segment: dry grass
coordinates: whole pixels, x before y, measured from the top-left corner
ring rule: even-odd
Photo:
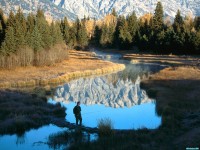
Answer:
[[[158,114],[162,116],[162,124],[161,128],[169,130],[175,135],[172,145],[178,145],[182,148],[189,145],[194,147],[198,143],[200,130],[199,126],[200,110],[200,103],[199,99],[200,95],[200,69],[192,67],[176,67],[172,68],[167,68],[151,76],[149,80],[142,82],[142,88],[146,89],[148,94],[156,98],[156,109]],[[192,142],[184,139],[191,139],[192,137]],[[189,117],[192,116],[194,117]],[[195,133],[194,131],[195,128]]]
[[[152,80],[200,80],[200,70],[196,68],[190,67],[176,67],[172,68],[167,68],[163,70],[160,71],[160,72],[153,75],[151,77]]]
[[[124,57],[124,59],[127,59],[132,61],[132,63],[144,62],[149,63],[161,63],[165,64],[180,65],[198,65],[200,62],[200,58],[198,56],[194,57],[190,56],[184,56],[168,55],[159,55],[143,54],[125,54]]]
[[[67,81],[70,79],[82,76],[87,76],[95,74],[112,73],[110,72],[124,69],[124,65],[115,64],[111,62],[100,60],[95,57],[91,52],[80,51],[70,50],[69,53],[70,55],[68,60],[64,60],[63,62],[59,63],[57,63],[51,66],[35,67],[29,66],[31,67],[19,67],[15,69],[11,70],[0,70],[0,87],[24,87],[24,85],[29,86],[34,86],[38,84],[42,85],[46,85],[50,83],[59,83]]]

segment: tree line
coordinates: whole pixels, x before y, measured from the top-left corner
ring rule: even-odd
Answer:
[[[31,65],[33,66],[50,65],[68,58],[67,48],[83,49],[91,45],[104,48],[128,49],[136,49],[143,51],[153,52],[163,54],[200,54],[200,16],[193,18],[187,16],[183,18],[180,11],[178,10],[174,20],[168,20],[164,19],[164,15],[162,3],[158,1],[154,14],[148,14],[146,18],[142,17],[137,19],[135,12],[126,17],[117,15],[115,8],[110,15],[114,19],[109,23],[103,21],[99,25],[98,21],[94,21],[94,23],[91,36],[87,30],[87,22],[91,19],[85,17],[79,21],[78,17],[74,22],[69,22],[67,18],[57,21],[48,22],[45,17],[43,11],[39,9],[36,14],[29,13],[27,17],[25,17],[20,7],[15,15],[12,10],[6,20],[4,17],[4,13],[0,9],[0,68],[11,68],[19,66],[27,66]]]
[[[130,15],[125,18],[124,16],[117,16],[115,10],[113,10],[112,15],[116,17],[116,21],[111,24],[107,25],[106,23],[100,26],[96,26],[94,31],[93,42],[96,46],[112,48],[125,49],[132,49],[137,48],[142,51],[149,51],[157,53],[166,54],[171,54],[169,53],[178,54],[200,54],[200,16],[194,18],[188,17],[183,18],[180,11],[178,10],[174,20],[173,21],[164,19],[164,15],[162,3],[158,2],[153,15],[149,14],[149,18],[144,19],[138,18],[134,12]]]
[[[42,10],[38,10],[35,15],[31,13],[26,17],[24,15],[20,7],[15,15],[12,11],[11,11],[8,17],[5,20],[4,14],[2,10],[0,10],[0,68],[12,68],[20,66],[35,66],[50,65],[56,62],[62,61],[68,57],[67,49],[65,44],[63,38],[60,28],[60,22],[56,21],[53,21],[49,24],[46,19]]]

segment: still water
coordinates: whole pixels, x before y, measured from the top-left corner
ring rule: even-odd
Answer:
[[[154,65],[150,64],[132,64],[127,61],[123,61],[126,65],[126,69],[122,72],[96,77],[81,78],[76,80],[73,80],[63,85],[59,86],[55,89],[55,93],[53,97],[49,98],[49,103],[54,103],[59,102],[67,108],[66,113],[67,113],[66,120],[73,123],[76,122],[72,111],[77,101],[81,102],[83,125],[91,127],[97,127],[98,120],[104,118],[108,118],[112,121],[114,129],[134,129],[143,128],[154,129],[159,127],[161,123],[161,117],[157,115],[155,109],[156,105],[155,100],[149,98],[145,91],[140,88],[140,81],[145,78],[151,74],[156,72],[162,69],[167,66]],[[44,126],[36,130],[34,129],[28,131],[23,135],[6,135],[0,136],[0,150],[34,150],[38,149],[47,150],[54,149],[47,144],[49,135],[55,134],[67,130],[66,128],[60,128],[56,126],[52,125],[47,125],[49,126]],[[120,55],[115,55],[115,58],[119,59]],[[111,59],[112,54],[105,58]],[[62,150],[62,146],[58,148]],[[105,56],[102,53],[101,56]]]
[[[51,99],[49,99],[49,102],[60,102],[67,108],[66,113],[67,113],[66,120],[75,124],[75,120],[73,112],[73,108],[76,104],[77,100],[81,102],[83,125],[90,127],[97,127],[98,121],[101,119],[107,118],[111,120],[113,125],[114,129],[136,129],[143,128],[154,129],[158,127],[161,123],[161,118],[156,114],[155,107],[155,100],[149,98],[145,91],[140,88],[140,83],[141,79],[146,77],[153,72],[160,70],[162,66],[155,65],[133,64],[126,64],[126,69],[121,72],[103,76],[86,78],[82,78],[75,80],[71,81],[68,83],[58,87],[55,92],[55,96]]]

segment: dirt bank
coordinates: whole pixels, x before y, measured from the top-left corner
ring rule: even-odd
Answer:
[[[22,67],[11,70],[0,70],[0,87],[4,88],[13,87],[22,87],[40,85],[46,85],[51,84],[62,83],[70,80],[70,79],[83,76],[96,75],[114,72],[115,71],[123,70],[125,67],[124,65],[112,63],[112,62],[105,61],[98,59],[90,52],[80,51],[70,50],[69,53],[69,59],[51,66],[35,67],[28,67],[22,68]]]

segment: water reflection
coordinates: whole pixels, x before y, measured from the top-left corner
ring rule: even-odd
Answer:
[[[60,132],[66,130],[53,125],[49,125],[40,128],[36,130],[34,129],[31,130],[22,135],[8,135],[0,136],[0,149],[3,150],[39,150],[37,149],[47,150],[51,149],[48,144],[48,139],[49,135],[55,133]]]
[[[141,65],[126,64],[126,69],[122,72],[99,77],[81,78],[77,80],[70,81],[70,82],[61,86],[57,87],[53,100],[62,102],[67,109],[67,115],[66,119],[70,122],[76,122],[73,113],[73,108],[76,104],[74,103],[80,100],[82,109],[83,123],[86,126],[92,127],[96,127],[99,119],[106,118],[110,118],[113,122],[115,129],[137,129],[143,127],[151,129],[157,128],[161,122],[161,117],[158,117],[155,111],[155,104],[154,100],[150,99],[144,90],[140,88],[140,82],[142,78],[146,78],[150,74],[159,70],[165,66]]]
[[[143,103],[147,103],[153,100],[149,99],[145,91],[141,89],[140,88],[140,80],[139,76],[135,82],[133,82],[127,78],[124,82],[124,80],[119,80],[115,83],[110,82],[108,77],[104,76],[102,77],[96,77],[84,79],[80,79],[72,81],[67,84],[64,85],[57,88],[54,99],[57,101],[61,101],[65,103],[81,101],[80,102],[86,105],[99,104],[103,104],[103,105],[115,108],[124,107],[130,107],[134,105],[138,105]]]

